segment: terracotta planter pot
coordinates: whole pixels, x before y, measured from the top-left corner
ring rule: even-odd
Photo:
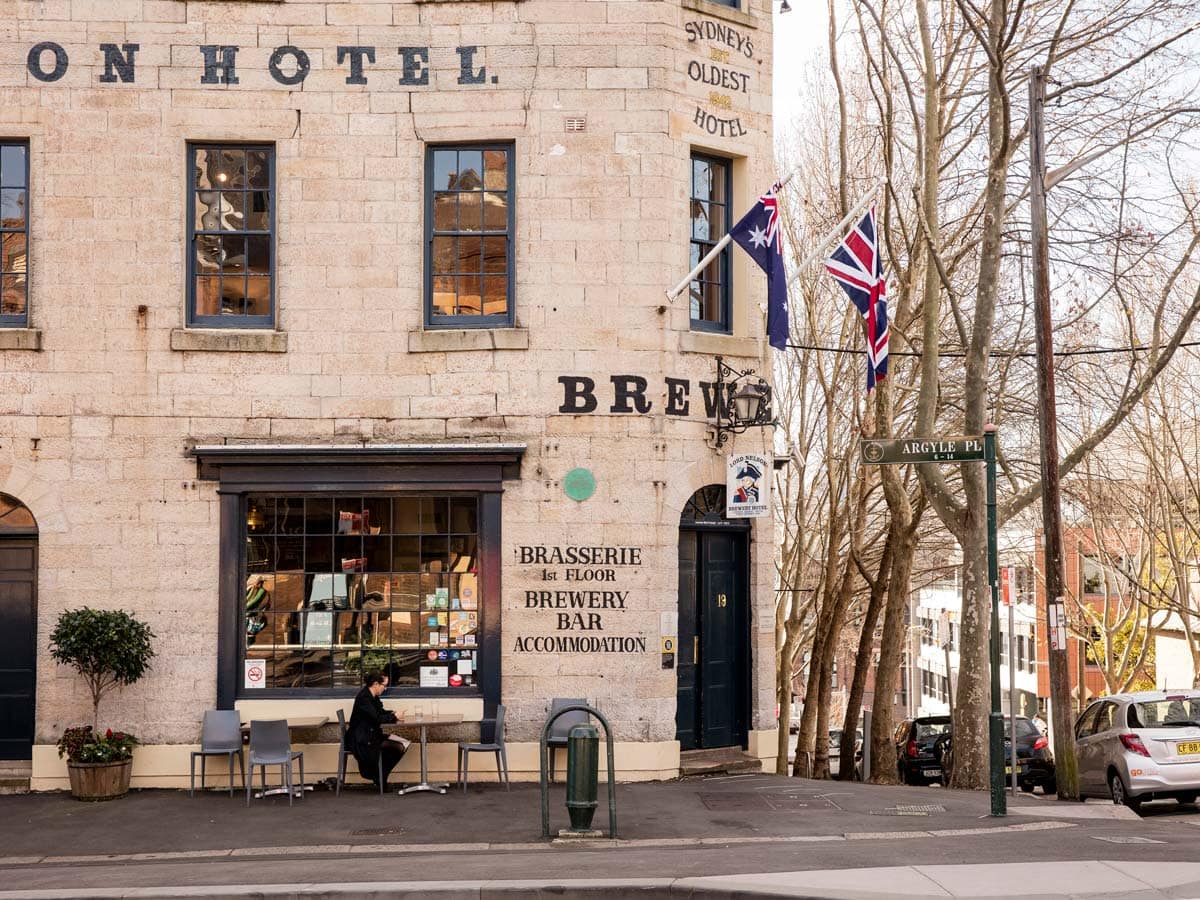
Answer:
[[[104,801],[118,798],[128,793],[132,766],[131,760],[103,763],[90,763],[68,762],[71,793],[76,799],[88,801]]]

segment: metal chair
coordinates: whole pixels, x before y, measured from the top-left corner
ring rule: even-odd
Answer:
[[[237,710],[207,710],[203,717],[201,739],[201,749],[190,753],[190,783],[189,794],[194,797],[195,762],[198,755],[201,760],[201,789],[204,790],[206,773],[206,757],[227,755],[229,767],[229,793],[232,798],[234,789],[234,760],[235,754],[239,761],[244,784],[246,780],[246,771],[240,722],[240,716]]]
[[[493,742],[483,743],[458,742],[458,777],[465,795],[468,777],[469,757],[470,752],[485,752],[494,753],[496,758],[498,782],[503,777],[506,790],[510,790],[504,730],[505,724],[505,707],[498,704],[494,724]]]
[[[261,767],[263,793],[266,794],[266,766],[278,764],[281,768],[281,775],[289,800],[289,806],[293,805],[294,795],[292,767],[293,760],[299,760],[301,795],[303,800],[304,769],[302,751],[291,751],[287,720],[262,720],[250,722],[249,767],[250,778],[246,782],[246,803],[249,807],[254,766]]]
[[[335,795],[339,796],[345,778],[347,758],[354,755],[346,746],[346,740],[348,732],[348,727],[343,709],[339,708],[337,714],[341,737],[341,744],[339,754],[339,762]],[[383,761],[382,752],[378,759],[379,773],[379,787],[380,795],[384,794]]]
[[[585,724],[589,722],[589,715],[582,711],[575,711],[562,715],[553,723],[547,739],[549,763],[549,781],[553,783],[555,767],[555,749],[560,748],[566,749],[568,742],[568,736],[571,728],[578,724]],[[571,705],[586,705],[587,701],[583,699],[576,699],[554,698],[552,701],[551,714]]]

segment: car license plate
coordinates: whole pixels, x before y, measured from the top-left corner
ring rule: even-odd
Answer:
[[[941,776],[941,768],[927,768],[923,770],[924,775],[929,776]]]
[[[1177,742],[1176,747],[1177,755],[1191,755],[1200,754],[1200,741],[1190,741],[1188,742]]]

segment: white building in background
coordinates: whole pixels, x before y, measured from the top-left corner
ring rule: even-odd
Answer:
[[[917,716],[944,715],[950,713],[958,682],[962,597],[961,586],[956,575],[953,579],[918,590],[913,602],[910,657],[913,661],[911,712]],[[1008,594],[1014,601],[1010,625],[1008,604],[1001,606],[1001,679],[1002,709],[1007,715],[1010,707],[1010,679],[1015,676],[1015,708],[1018,715],[1032,716],[1038,712],[1038,691],[1036,649],[1036,613],[1031,569],[1016,566],[1011,571],[1013,584]]]
[[[1197,669],[1189,645],[1189,634],[1185,631],[1182,616],[1173,612],[1155,631],[1154,638],[1156,687],[1161,690],[1193,687]],[[1200,633],[1200,615],[1191,615],[1191,634]]]

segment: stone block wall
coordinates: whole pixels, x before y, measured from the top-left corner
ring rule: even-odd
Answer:
[[[0,349],[0,489],[29,504],[40,523],[37,741],[47,744],[88,709],[83,684],[50,661],[44,646],[59,611],[84,604],[136,610],[153,624],[159,653],[150,676],[105,705],[100,715],[156,745],[194,742],[202,710],[215,702],[218,525],[215,487],[199,480],[189,446],[234,441],[271,443],[525,441],[523,472],[504,493],[503,691],[516,740],[532,740],[549,696],[587,696],[609,711],[621,741],[670,742],[674,737],[675,673],[659,667],[660,613],[676,609],[678,518],[695,489],[724,479],[724,453],[709,449],[699,381],[713,380],[717,352],[740,368],[770,369],[763,336],[764,279],[743,256],[735,256],[735,332],[726,338],[690,334],[687,296],[668,302],[664,293],[688,268],[690,154],[694,148],[734,158],[736,218],[772,180],[770,2],[749,0],[736,12],[706,0],[498,0],[494,2],[342,2],[338,0],[13,0],[0,27],[0,137],[28,139],[31,159],[30,330],[41,349]],[[432,333],[423,329],[423,165],[428,142],[512,140],[516,154],[515,328],[483,337],[477,332]],[[271,142],[277,157],[277,334],[197,333],[185,327],[187,147],[189,141]],[[557,657],[514,652],[515,637],[555,632],[543,616],[522,607],[535,573],[515,564],[518,545],[564,543],[641,546],[646,561],[629,583],[629,608],[611,616],[613,633],[645,637],[647,653]],[[753,539],[755,729],[773,728],[773,538],[769,520],[757,520]],[[612,374],[647,378],[648,414],[610,414]],[[560,415],[563,375],[594,378],[600,403],[594,415]],[[205,47],[235,46],[236,84],[205,84]],[[573,467],[591,468],[600,486],[581,504],[565,497],[560,478]],[[690,415],[666,416],[664,376],[691,379]],[[375,47],[358,82],[337,47]],[[769,449],[770,434],[756,429],[734,440],[735,451]],[[113,61],[116,51],[134,60],[128,81]],[[297,53],[302,50],[309,72],[295,84]],[[584,131],[567,131],[567,120],[583,118]]]

